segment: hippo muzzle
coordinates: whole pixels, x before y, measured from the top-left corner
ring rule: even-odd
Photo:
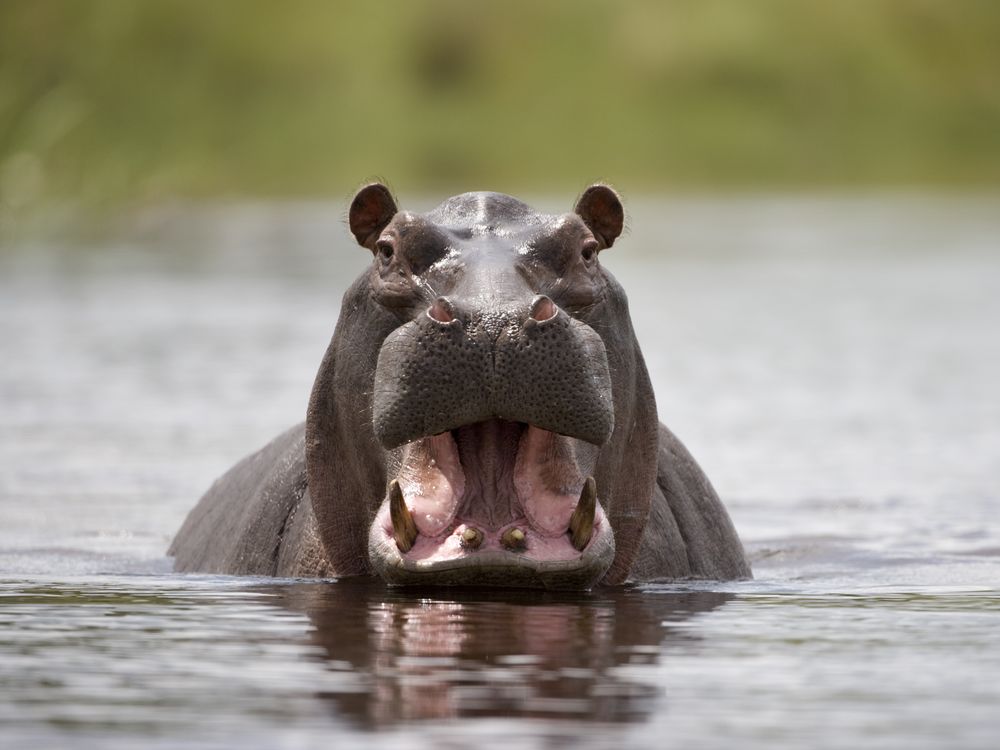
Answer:
[[[373,425],[376,437],[389,450],[407,442],[493,418],[527,423],[601,446],[610,437],[614,424],[611,383],[603,341],[589,326],[568,316],[544,296],[539,296],[522,322],[511,321],[495,336],[483,326],[467,323],[450,313],[447,321],[438,320],[430,313],[445,300],[436,301],[426,314],[394,331],[381,346],[374,380]],[[549,317],[538,320],[536,308],[544,308]]]
[[[466,315],[451,300],[439,298],[422,314],[386,338],[378,357],[373,396],[373,426],[376,437],[392,454],[388,491],[369,533],[369,558],[378,573],[393,583],[494,583],[565,588],[589,587],[602,577],[614,558],[614,537],[598,496],[593,476],[599,450],[613,432],[614,416],[611,381],[604,345],[592,328],[570,316],[541,294],[518,315],[498,308]]]

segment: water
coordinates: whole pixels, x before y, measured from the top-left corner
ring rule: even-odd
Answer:
[[[184,515],[215,475],[301,417],[344,288],[366,263],[366,252],[349,244],[336,206],[247,206],[149,215],[94,248],[27,243],[0,253],[0,743],[5,747],[464,747],[477,740],[521,747],[996,747],[1000,737],[1000,288],[1000,201],[986,198],[642,200],[633,206],[632,233],[601,258],[625,284],[664,420],[683,438],[724,497],[753,560],[757,580],[742,583],[643,587],[568,595],[525,592],[389,590],[380,584],[174,576],[163,552]]]

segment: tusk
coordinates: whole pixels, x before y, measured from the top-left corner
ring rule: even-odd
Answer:
[[[484,539],[483,533],[478,529],[471,527],[466,527],[460,537],[460,544],[463,549],[476,549],[480,547]]]
[[[411,549],[418,534],[417,528],[410,512],[405,503],[402,491],[398,480],[394,479],[389,485],[390,507],[390,514],[396,543],[401,552],[406,553]]]
[[[519,528],[513,527],[504,532],[501,538],[501,544],[506,548],[513,551],[525,549],[525,535],[523,530]]]
[[[573,545],[577,550],[582,551],[590,541],[593,533],[596,507],[596,483],[593,477],[588,477],[583,487],[578,504],[571,517],[569,524],[569,531]]]

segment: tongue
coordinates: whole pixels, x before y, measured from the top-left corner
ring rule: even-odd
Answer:
[[[523,518],[514,485],[514,467],[519,444],[526,425],[500,420],[490,420],[460,428],[455,431],[456,441],[466,479],[466,490],[461,509],[463,520],[493,530]]]

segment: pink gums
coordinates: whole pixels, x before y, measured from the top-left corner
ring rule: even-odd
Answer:
[[[508,552],[500,542],[505,531],[516,526],[526,533],[526,546],[519,553],[538,560],[570,560],[581,556],[568,539],[567,529],[585,479],[577,463],[573,440],[536,427],[493,419],[416,441],[406,447],[398,479],[420,535],[404,558],[414,561],[437,562],[490,551]],[[473,549],[462,545],[462,533],[471,527],[483,533],[480,545]],[[393,534],[387,507],[383,505],[378,521],[388,536]],[[605,522],[604,511],[598,505],[595,521],[595,533]]]
[[[407,446],[402,468],[398,477],[406,503],[410,510],[420,534],[431,537],[441,536],[452,523],[465,488],[465,479],[453,438],[449,432],[412,442]]]
[[[551,432],[530,426],[523,437],[516,461],[514,482],[524,510],[533,527],[544,535],[551,537],[565,534],[585,480],[578,472],[574,458],[571,443]]]

